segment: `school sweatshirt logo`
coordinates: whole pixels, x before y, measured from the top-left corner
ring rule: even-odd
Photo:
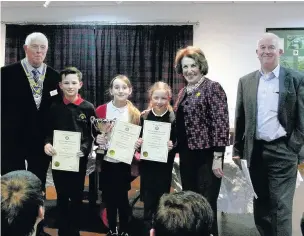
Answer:
[[[82,113],[79,115],[79,117],[81,120],[85,120],[86,119],[86,115]]]

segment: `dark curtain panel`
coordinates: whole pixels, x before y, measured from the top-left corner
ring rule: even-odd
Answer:
[[[110,97],[106,94],[110,82],[113,77],[118,74],[126,74],[130,79],[134,88],[131,99],[141,110],[147,107],[147,89],[155,82],[161,80],[166,82],[173,88],[173,99],[175,99],[179,89],[184,85],[184,80],[177,75],[174,70],[174,60],[177,50],[183,47],[193,44],[193,26],[141,26],[119,25],[96,26],[80,25],[6,25],[6,41],[5,64],[11,64],[25,57],[23,46],[27,35],[33,32],[40,32],[45,34],[49,41],[49,47],[45,62],[50,66],[59,71],[68,66],[75,66],[83,73],[84,83],[81,93],[83,97],[95,105],[99,105],[110,100]]]
[[[184,85],[183,79],[177,76],[174,70],[174,61],[177,50],[183,47],[193,44],[193,26],[139,26],[117,25],[109,25],[107,26],[96,26],[96,33],[97,78],[96,82],[97,96],[97,103],[98,105],[108,101],[110,98],[106,93],[110,82],[113,77],[118,74],[124,74],[130,78],[133,86],[133,94],[130,100],[134,102],[141,111],[148,106],[147,89],[155,82],[161,80],[168,83],[172,88],[175,99],[179,89]]]
[[[59,71],[68,66],[75,66],[83,73],[83,87],[81,91],[82,96],[96,105],[96,90],[95,86],[96,76],[96,51],[94,30],[94,26],[78,25],[6,25],[6,41],[5,64],[11,64],[25,57],[23,47],[27,35],[33,32],[40,32],[45,34],[49,42],[49,47],[45,62],[48,65]]]

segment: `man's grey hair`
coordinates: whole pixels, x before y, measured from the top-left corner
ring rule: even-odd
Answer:
[[[267,38],[271,38],[276,40],[277,44],[279,49],[283,49],[282,45],[280,45],[280,39],[276,34],[267,32],[268,33],[264,33],[261,38],[257,41],[257,49],[259,48],[259,44],[262,39]]]
[[[29,46],[32,42],[34,40],[39,40],[43,42],[43,44],[44,42],[47,47],[48,45],[48,40],[46,36],[42,33],[38,32],[35,32],[30,34],[26,37],[25,44],[25,45]]]

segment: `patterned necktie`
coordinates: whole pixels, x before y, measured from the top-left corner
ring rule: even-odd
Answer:
[[[37,83],[39,79],[39,71],[37,69],[33,69],[32,72],[34,81]]]

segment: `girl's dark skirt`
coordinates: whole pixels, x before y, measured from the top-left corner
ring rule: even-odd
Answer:
[[[106,203],[111,199],[113,198],[113,195],[115,195],[127,192],[131,189],[131,166],[125,163],[114,163],[103,160],[101,173],[101,179],[100,183],[102,191],[102,198],[105,203]]]

